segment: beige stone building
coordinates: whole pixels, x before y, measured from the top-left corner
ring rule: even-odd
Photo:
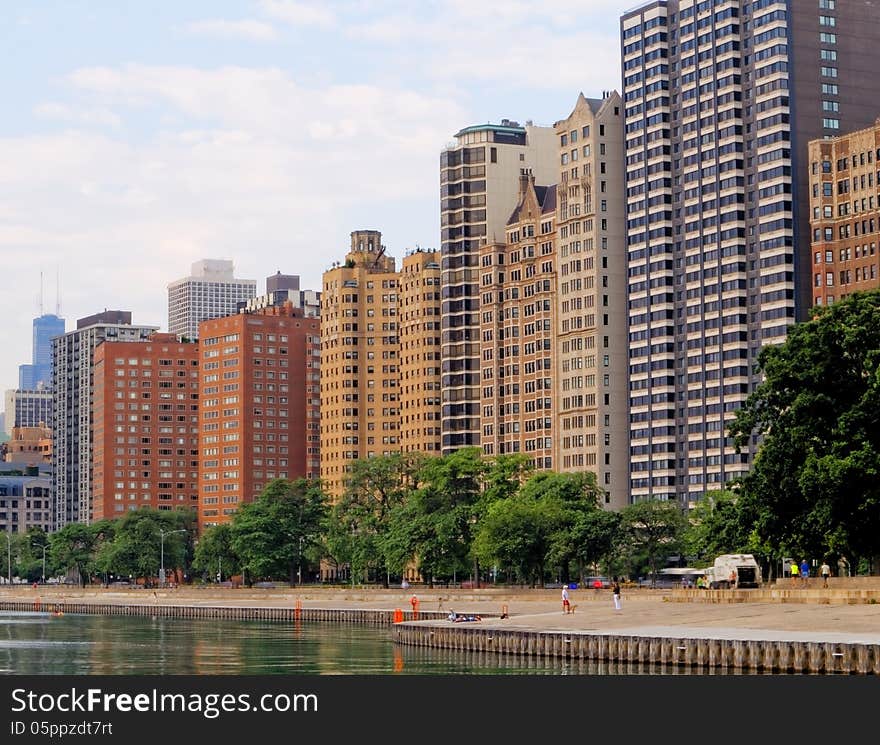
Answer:
[[[479,254],[482,244],[506,241],[506,224],[518,200],[518,177],[523,168],[533,173],[539,184],[551,184],[556,178],[554,129],[503,119],[500,124],[480,124],[463,128],[455,136],[457,140],[440,154],[440,168],[442,284],[445,297],[441,306],[442,340],[442,447],[444,455],[463,447],[480,445],[480,373]]]
[[[424,452],[429,455],[439,455],[441,439],[440,401],[441,369],[440,327],[440,263],[439,252],[418,249],[404,258],[398,280],[398,318],[400,333],[399,376],[400,450]]]
[[[26,464],[31,466],[51,463],[52,445],[52,431],[47,425],[31,427],[13,427],[11,439],[6,443],[5,461]]]
[[[521,174],[519,203],[508,220],[506,242],[486,244],[480,248],[481,446],[485,456],[519,453],[526,455],[536,469],[555,469],[553,379],[555,372],[556,287],[555,254],[556,185],[536,187],[534,177],[528,172]]]
[[[606,503],[616,509],[628,503],[628,424],[626,296],[626,249],[624,232],[622,107],[618,92],[609,92],[600,99],[587,99],[581,93],[570,116],[555,123],[559,154],[556,225],[558,290],[556,297],[558,370],[554,378],[557,452],[555,471],[595,471],[598,484],[606,491]]]
[[[873,126],[835,138],[812,140],[809,145],[810,179],[810,207],[813,273],[813,305],[830,304],[855,291],[873,290],[880,287],[880,273],[878,247],[880,240],[880,125],[879,118]]]
[[[360,230],[351,233],[351,247],[343,262],[324,273],[321,303],[321,377],[320,394],[321,426],[321,477],[329,494],[335,498],[343,493],[347,474],[356,460],[389,454],[400,450],[400,348],[398,312],[399,277],[392,257],[386,255],[379,230]]]

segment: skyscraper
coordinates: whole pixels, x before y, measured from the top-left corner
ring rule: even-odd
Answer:
[[[555,412],[556,470],[567,472],[587,470],[595,472],[598,484],[605,492],[606,504],[615,509],[625,506],[628,500],[627,346],[626,337],[626,247],[624,237],[622,99],[615,90],[596,98],[579,97],[570,116],[555,123],[559,156],[556,229],[557,295],[557,364],[554,378]]]
[[[234,266],[232,260],[203,259],[192,264],[191,275],[168,284],[168,324],[169,332],[191,340],[198,338],[199,322],[237,313],[240,302],[246,302],[256,296],[256,280],[234,278]]]
[[[399,384],[400,348],[398,320],[398,278],[393,257],[387,255],[380,232],[373,230],[359,230],[351,233],[351,247],[342,264],[324,272],[322,285],[321,336],[321,477],[327,485],[328,494],[338,498],[344,490],[347,477],[355,460],[394,453],[400,451],[399,416]]]
[[[811,304],[811,272],[807,143],[814,139],[869,125],[875,120],[880,93],[880,25],[875,4],[859,0],[653,0],[621,18],[626,174],[630,383],[631,498],[692,501],[748,470],[754,447],[736,453],[725,430],[758,381],[754,367],[761,345],[783,341],[790,325],[804,316]]]
[[[54,314],[43,314],[33,320],[32,363],[19,366],[19,390],[35,390],[48,387],[51,379],[52,349],[51,339],[65,333],[65,320]]]
[[[539,184],[554,184],[558,175],[555,132],[552,127],[537,127],[528,122],[523,126],[505,119],[498,125],[489,124],[466,127],[456,134],[456,142],[440,154],[442,305],[441,309],[442,403],[442,452],[447,454],[461,447],[480,445],[479,248],[485,243],[505,240],[507,221],[517,203],[520,173],[531,173]]]
[[[105,311],[78,320],[76,329],[52,340],[53,372],[52,475],[55,499],[54,528],[59,529],[72,522],[90,523],[92,519],[92,466],[93,444],[92,437],[94,354],[96,346],[105,340],[124,341],[146,341],[159,327],[132,325],[130,311]],[[123,448],[127,458],[138,458],[142,426],[140,421],[128,421],[118,425],[127,440]]]

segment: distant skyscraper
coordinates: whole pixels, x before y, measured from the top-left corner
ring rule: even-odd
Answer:
[[[60,529],[70,522],[90,523],[92,518],[92,457],[94,352],[97,345],[106,340],[119,341],[146,341],[158,328],[154,326],[135,326],[131,324],[131,313],[124,311],[106,311],[78,320],[76,329],[54,339],[52,343],[54,376],[52,389],[53,409],[52,440],[52,472],[55,500],[54,529]],[[118,424],[115,447],[124,450],[129,459],[137,459],[141,446],[140,401],[138,397],[138,412],[126,414],[124,423]]]
[[[305,317],[314,318],[320,316],[320,292],[315,290],[300,290],[300,277],[296,275],[283,275],[278,271],[275,275],[267,277],[266,284],[266,294],[238,303],[238,309],[250,312],[266,307],[281,306],[289,302],[295,308],[302,309]]]
[[[35,390],[10,389],[5,392],[5,425],[6,433],[11,436],[13,429],[17,427],[24,427],[31,428],[52,425],[52,393],[50,387]]]
[[[19,366],[19,390],[35,390],[41,388],[46,388],[50,385],[52,356],[51,347],[52,338],[61,335],[65,332],[65,320],[53,314],[45,314],[33,319],[33,326],[32,363]]]
[[[554,184],[558,176],[556,137],[553,127],[520,126],[517,122],[504,120],[498,125],[487,124],[467,127],[456,133],[456,142],[440,154],[442,293],[441,323],[442,329],[442,453],[447,454],[461,447],[480,445],[480,378],[479,251],[481,244],[505,240],[507,221],[518,201],[520,173],[531,173],[540,184]]]
[[[168,320],[169,332],[192,340],[198,338],[198,327],[200,322],[238,313],[239,303],[248,301],[256,296],[256,280],[234,278],[234,262],[227,260],[203,259],[192,264],[191,275],[168,284]]]
[[[805,317],[812,303],[808,141],[873,124],[880,98],[880,26],[876,4],[855,0],[655,0],[621,16],[626,173],[630,391],[630,485],[632,498],[693,501],[748,471],[754,446],[738,454],[725,432],[759,379],[754,366],[763,344],[783,342],[791,324]]]

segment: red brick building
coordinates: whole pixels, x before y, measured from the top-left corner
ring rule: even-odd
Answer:
[[[147,507],[163,510],[196,508],[198,499],[198,416],[199,412],[198,343],[180,343],[175,335],[155,333],[146,341],[104,341],[95,349],[93,415],[93,520],[119,517],[127,511]]]
[[[199,530],[229,521],[240,504],[253,501],[274,478],[319,478],[319,405],[320,319],[303,317],[303,311],[288,303],[206,321],[199,324],[201,352],[200,385],[200,423]]]

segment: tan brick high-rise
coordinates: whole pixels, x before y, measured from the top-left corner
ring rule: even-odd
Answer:
[[[201,411],[199,501],[199,529],[230,521],[240,504],[253,501],[273,478],[317,478],[319,473],[319,406],[320,320],[302,316],[304,311],[288,303],[202,322],[198,327],[201,349],[200,392]]]
[[[423,452],[429,455],[439,455],[441,439],[441,422],[440,403],[441,399],[440,264],[439,252],[420,249],[404,257],[398,277],[399,288],[400,360],[400,449],[405,452],[412,451]]]
[[[507,224],[507,242],[487,244],[480,248],[481,429],[480,440],[483,453],[488,457],[513,453],[524,453],[537,469],[555,469],[554,438],[555,313],[556,284],[555,251],[556,186],[536,186],[533,177],[527,172],[520,175],[520,199]]]
[[[624,235],[622,104],[618,92],[611,92],[598,99],[587,99],[581,93],[570,116],[555,123],[560,162],[556,224],[558,260],[557,326],[558,371],[555,388],[557,459],[556,471],[595,471],[598,485],[606,491],[606,503],[616,509],[628,504],[628,446],[626,290],[626,251]]]
[[[341,265],[324,273],[321,306],[321,477],[329,494],[336,496],[342,494],[346,476],[355,460],[388,454],[400,450],[399,433],[399,376],[398,279],[394,259],[386,255],[379,231],[362,230],[351,232],[351,248]]]
[[[344,492],[347,475],[355,461],[405,451],[418,451],[439,455],[440,439],[440,286],[439,252],[418,250],[405,258],[399,273],[392,257],[386,255],[379,231],[362,230],[351,233],[351,247],[343,262],[324,273],[321,303],[321,475],[328,493],[336,498]]]
[[[195,510],[198,501],[199,360],[197,343],[181,343],[174,334],[155,333],[146,341],[105,341],[97,346],[94,355],[92,520],[115,519],[128,511],[146,507],[162,510],[180,509]]]
[[[878,247],[880,240],[880,118],[874,125],[836,138],[811,141],[809,145],[810,177],[810,204],[813,274],[813,305],[830,304],[855,291],[877,289],[880,285],[880,273]]]

